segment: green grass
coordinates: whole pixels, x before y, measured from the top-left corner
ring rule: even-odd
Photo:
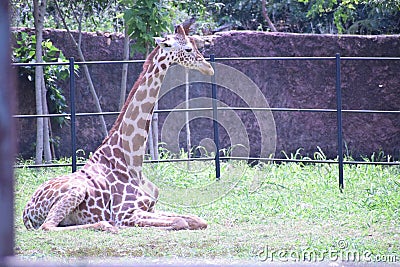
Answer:
[[[147,228],[121,229],[118,235],[88,230],[69,232],[50,232],[28,231],[24,228],[21,218],[24,205],[38,185],[49,178],[70,172],[68,168],[38,169],[17,169],[15,173],[16,189],[15,221],[16,241],[16,253],[20,258],[28,260],[55,260],[63,262],[71,262],[96,258],[100,260],[115,258],[132,261],[157,258],[170,259],[220,259],[226,261],[244,260],[250,262],[287,260],[292,261],[297,257],[303,257],[305,252],[323,253],[331,251],[346,255],[355,251],[361,255],[360,259],[366,261],[372,257],[386,256],[387,261],[400,260],[400,166],[344,165],[345,188],[342,194],[338,188],[337,165],[315,164],[260,164],[251,168],[243,162],[226,162],[222,164],[221,181],[215,182],[212,162],[190,162],[190,171],[186,163],[145,164],[146,176],[159,186],[162,195],[157,209],[182,213],[191,213],[206,219],[210,225],[206,230],[170,232]],[[326,254],[324,260],[337,260],[333,257]]]

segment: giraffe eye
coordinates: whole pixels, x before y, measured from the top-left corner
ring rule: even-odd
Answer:
[[[189,53],[190,52],[192,51],[192,48],[185,48],[185,51]]]
[[[165,43],[162,45],[166,48],[168,48],[172,47],[172,45],[167,43]]]

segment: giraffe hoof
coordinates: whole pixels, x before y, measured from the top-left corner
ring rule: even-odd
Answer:
[[[56,227],[54,225],[43,223],[45,224],[43,224],[37,229],[45,231],[50,231]]]
[[[95,224],[94,227],[95,230],[104,231],[116,234],[117,232],[118,234],[118,228],[115,226],[106,221],[102,221]]]
[[[196,216],[185,217],[186,220],[189,225],[191,231],[192,230],[202,230],[207,228],[207,226],[208,226],[206,221]]]
[[[202,230],[207,228],[208,226],[207,222],[201,219],[199,219],[199,220],[193,228],[195,230]]]
[[[175,218],[173,222],[171,228],[173,230],[182,230],[189,229],[189,224],[186,222],[187,221],[181,218]]]

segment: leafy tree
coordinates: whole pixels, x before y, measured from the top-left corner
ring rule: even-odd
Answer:
[[[381,1],[377,0],[370,1],[356,0],[347,0],[343,1],[333,0],[297,0],[300,2],[308,5],[307,18],[318,21],[331,21],[331,22],[339,33],[377,34],[381,34],[400,33],[400,1],[398,0]]]
[[[228,23],[233,25],[236,29],[260,29],[262,19],[261,16],[261,1],[258,0],[240,1],[223,0],[220,2],[224,5],[222,6],[218,22],[220,24]]]
[[[66,101],[59,83],[67,79],[69,75],[69,68],[65,65],[53,65],[49,66],[44,66],[44,77],[46,88],[48,89],[46,96],[51,113],[61,114],[65,112],[67,105]],[[36,35],[30,35],[25,32],[20,32],[14,35],[15,45],[13,49],[12,58],[13,62],[20,63],[32,63],[36,62],[35,58],[36,50],[35,51],[36,43]],[[50,40],[45,40],[42,42],[43,52],[43,62],[68,62],[61,50],[54,46]],[[31,82],[35,82],[35,68],[27,67],[22,67],[18,68],[19,79],[26,79]],[[53,119],[61,126],[65,121],[65,117],[57,117]],[[74,66],[77,71],[79,66]]]
[[[60,86],[60,82],[66,80],[69,76],[69,67],[65,65],[52,65],[50,66],[43,66],[44,84],[46,89],[45,96],[42,98],[43,102],[43,107],[44,113],[59,114],[64,114],[67,106],[66,100]],[[19,32],[14,35],[15,43],[12,54],[12,61],[18,63],[32,63],[36,62],[36,35],[30,35],[25,32]],[[61,50],[54,46],[50,40],[45,40],[42,42],[43,54],[43,62],[68,62]],[[43,143],[43,147],[50,146],[51,155],[55,149],[52,149],[57,142],[57,138],[51,135],[51,122],[56,122],[61,128],[67,121],[65,117],[55,117],[50,120],[47,117],[42,120],[47,120],[49,133],[48,144]],[[30,82],[35,83],[35,68],[29,67],[18,67],[18,73],[19,79],[26,79]],[[75,71],[78,71],[79,66],[75,66]]]
[[[33,28],[34,26],[33,11],[33,3],[30,1],[15,0],[11,0],[10,3],[10,11],[12,20],[11,21],[11,26],[18,27],[29,27]]]
[[[231,24],[234,29],[253,30],[266,30],[290,32],[308,32],[309,27],[306,16],[307,9],[304,4],[294,1],[280,1],[276,0],[266,1],[251,0],[247,1],[241,1],[221,0],[223,6],[218,17],[218,24]],[[272,21],[269,24],[267,17]],[[263,7],[265,1],[265,11]]]
[[[44,156],[46,162],[49,162],[51,159],[51,155],[49,131],[49,120],[46,118],[37,118],[37,127],[36,150],[35,162],[38,164],[41,164]],[[35,32],[36,37],[35,52],[35,59],[37,63],[43,63],[43,50],[42,46],[44,21],[45,16],[46,0],[34,0],[33,2],[34,10],[33,14],[34,18]],[[36,66],[35,75],[35,89],[36,111],[37,115],[42,115],[48,113],[47,110],[46,89],[44,80],[43,67],[41,66]]]
[[[352,22],[350,26],[346,29],[348,33],[367,34],[396,34],[400,33],[400,0],[390,1],[375,1],[365,1],[365,5],[358,5],[356,9],[358,19]]]
[[[136,40],[132,47],[133,50],[140,53],[144,53],[148,54],[150,47],[153,42],[153,37],[171,31],[171,15],[167,5],[163,1],[155,0],[139,0],[135,1],[129,0],[122,0],[121,2],[124,6],[123,16],[127,29],[127,33],[131,39]]]
[[[196,27],[193,27],[194,32],[201,33],[201,30],[204,29],[216,28],[220,25],[217,23],[220,12],[224,5],[224,4],[219,1],[218,2],[211,0],[196,0],[198,1],[182,0],[178,1],[170,0],[168,3],[170,7],[169,9],[174,11],[173,13],[174,15],[172,21],[173,24],[178,24],[188,20],[191,18],[196,18]]]
[[[345,0],[341,1],[337,0],[305,0],[289,1],[271,0],[266,2],[266,10],[272,22],[278,31],[290,32],[321,33],[342,33],[365,34],[389,34],[400,33],[400,0],[394,0],[385,1],[375,0]],[[223,7],[217,17],[218,24],[230,23],[235,29],[258,30],[269,30],[270,28],[262,16],[262,1],[254,0],[241,1],[221,0]]]
[[[85,16],[87,9],[91,11],[91,5],[93,1],[72,1],[74,0],[64,1],[54,0],[55,6],[63,24],[68,33],[70,38],[74,44],[78,52],[81,61],[86,61],[83,52],[81,48],[82,36],[82,22],[87,20],[87,17]],[[94,100],[96,108],[99,113],[102,113],[102,108],[93,83],[89,69],[87,65],[83,65],[84,74],[87,80],[89,87],[91,93]],[[68,17],[68,13],[72,15],[75,21],[78,26],[78,40],[73,36],[69,27],[66,18]],[[105,116],[100,115],[99,117],[102,131],[104,137],[108,135],[108,132],[104,117]],[[68,4],[67,9],[64,5]]]
[[[87,31],[106,31],[123,32],[123,15],[130,17],[124,10],[125,5],[130,9],[136,5],[144,7],[146,3],[153,7],[154,12],[168,13],[167,22],[171,25],[179,23],[192,16],[196,16],[198,24],[202,27],[210,27],[214,29],[221,25],[230,24],[234,29],[271,30],[263,15],[262,4],[266,2],[266,13],[277,30],[285,32],[327,33],[378,34],[389,34],[400,33],[400,0],[341,0],[292,0],[288,1],[274,0],[267,1],[253,0],[243,0],[239,1],[227,0],[214,1],[210,0],[191,1],[187,0],[165,0],[153,1],[154,5],[145,1],[113,0],[86,1],[66,0],[59,3],[66,7],[71,1],[83,4],[84,18],[81,27]],[[11,0],[14,17],[12,26],[33,26],[32,5],[31,1]],[[63,28],[60,18],[56,10],[54,1],[49,1],[47,8],[48,17],[44,27]],[[71,29],[77,29],[78,25],[74,21],[74,15],[70,11],[66,17],[68,25]],[[147,49],[136,46],[143,51]],[[137,16],[143,15],[138,11]],[[132,39],[136,37],[132,35]]]

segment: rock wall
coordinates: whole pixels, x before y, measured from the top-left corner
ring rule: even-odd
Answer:
[[[220,57],[266,56],[283,57],[299,56],[334,57],[337,52],[343,57],[400,57],[400,36],[349,36],[293,34],[253,32],[230,32],[221,34],[215,41],[215,54]],[[336,108],[335,81],[335,61],[316,60],[318,61],[228,61],[224,62],[247,74],[261,89],[271,107],[306,108]],[[367,110],[400,110],[400,80],[397,74],[400,70],[400,61],[388,60],[384,61],[370,60],[357,61],[343,60],[341,64],[342,101],[344,109]],[[313,155],[318,145],[330,158],[337,155],[336,115],[331,113],[273,112],[277,133],[277,154],[282,150],[292,154],[299,148],[303,148],[303,154]],[[383,151],[398,158],[400,149],[400,114],[370,114],[344,113],[343,118],[343,132],[348,154],[356,158],[370,155],[375,152]]]
[[[334,57],[338,52],[343,57],[367,56],[372,57],[400,57],[400,36],[349,36],[270,33],[244,31],[246,32],[226,32],[210,37],[212,44],[202,49],[206,57],[213,53],[217,58],[234,57],[290,57],[297,56]],[[318,60],[221,60],[217,62],[234,68],[250,78],[265,98],[266,105],[272,108],[301,108],[336,109],[335,82],[335,60]],[[289,154],[300,150],[302,155],[313,157],[319,146],[328,157],[333,158],[337,156],[336,114],[329,112],[298,112],[272,111],[274,127],[266,132],[262,128],[259,113],[242,110],[235,112],[246,129],[246,137],[250,143],[250,156],[257,157],[264,153],[262,146],[266,141],[269,147],[273,146],[276,157],[283,157],[282,150]],[[357,60],[343,59],[341,63],[341,76],[343,103],[343,109],[360,110],[400,110],[400,78],[400,60]],[[343,113],[343,132],[346,145],[346,153],[358,158],[382,151],[397,158],[400,156],[400,114],[385,114]],[[90,65],[90,70],[104,111],[117,111],[121,71],[121,65]],[[122,37],[118,35],[104,36],[103,34],[85,33],[82,40],[84,54],[87,60],[122,60]],[[99,129],[99,119],[95,117],[78,117],[77,124],[78,133],[77,138],[79,148],[88,153],[95,150],[103,138]],[[20,155],[25,158],[34,156],[35,128],[34,120],[18,119],[18,139]],[[201,144],[206,146],[213,133],[211,120],[201,115],[191,121],[192,145]],[[18,92],[18,114],[34,114],[34,86],[21,77]],[[250,89],[239,95],[230,89],[219,86],[218,91],[218,99],[225,105],[232,107],[247,107],[245,99],[256,98],[256,92]],[[76,80],[77,92],[77,112],[96,112],[83,72]],[[52,40],[55,45],[61,49],[67,57],[79,57],[65,31],[47,30],[44,37]],[[61,137],[55,153],[59,156],[69,156],[71,152],[69,126],[58,127],[53,123],[53,135]],[[180,86],[163,96],[159,101],[160,109],[174,108],[184,101],[184,86]],[[211,87],[209,83],[196,83],[190,85],[190,97],[210,99],[211,95]],[[221,147],[231,147],[236,129],[220,125]],[[141,70],[141,64],[131,64],[129,68],[129,86],[133,84]],[[184,128],[177,132],[179,144],[184,147],[185,135]],[[161,134],[168,114],[160,114],[159,126]],[[61,85],[69,101],[69,85],[67,81]],[[116,116],[106,116],[107,125],[110,129]],[[234,80],[235,77],[219,77],[217,72],[216,80],[224,78]],[[224,118],[224,113],[220,112],[220,118]],[[267,138],[263,135],[272,135]]]

